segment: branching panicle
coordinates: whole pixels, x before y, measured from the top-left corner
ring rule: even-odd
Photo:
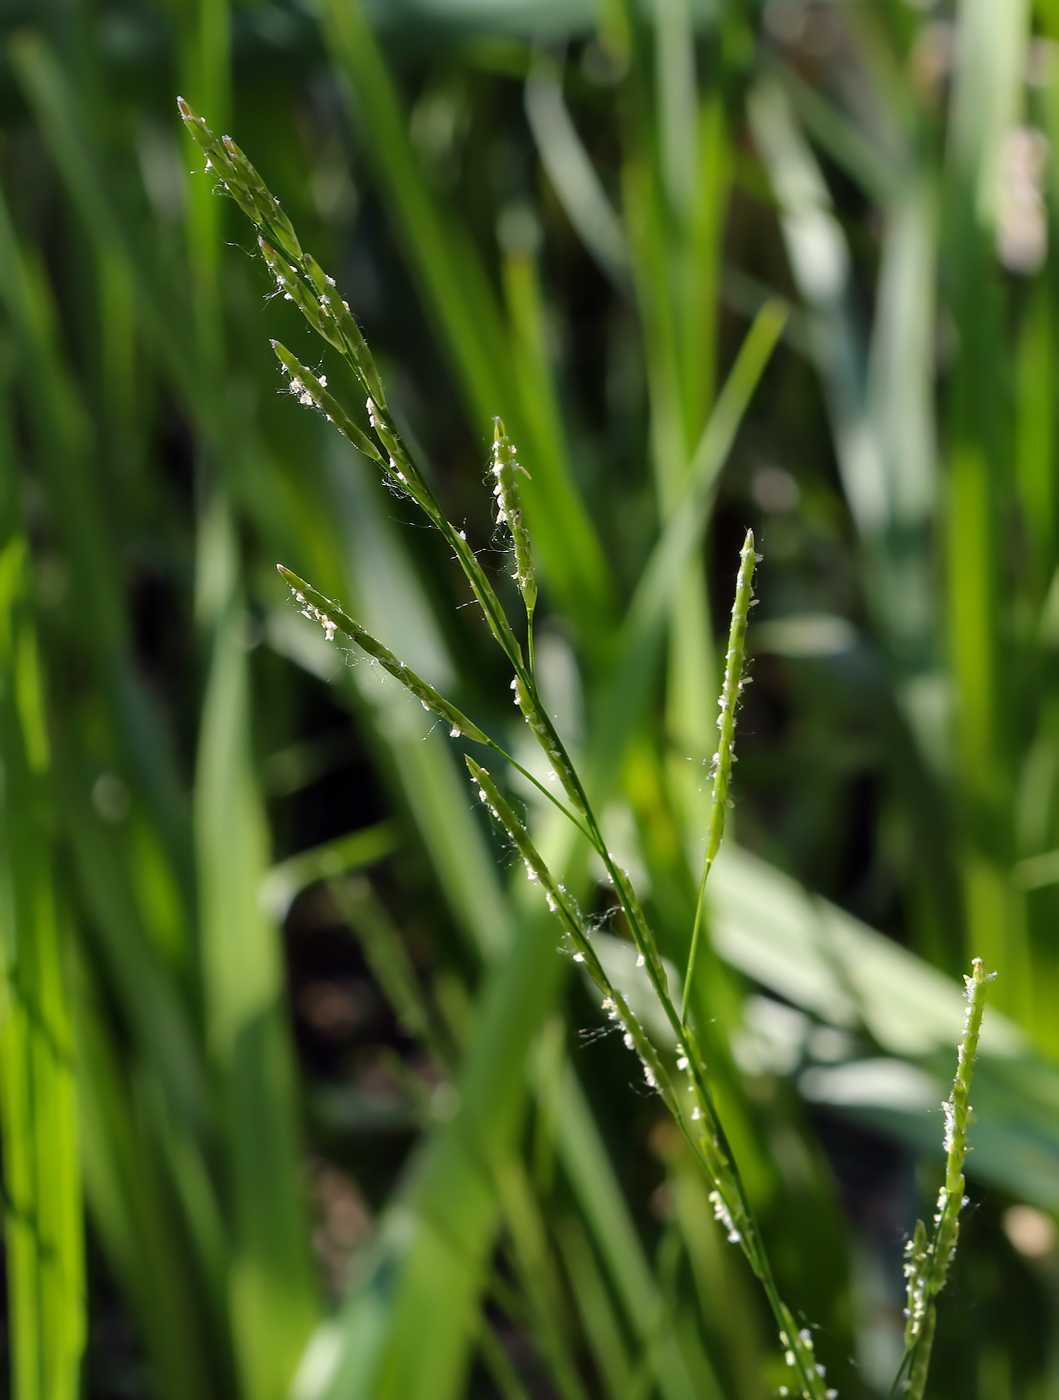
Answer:
[[[463,532],[451,524],[400,440],[375,363],[352,313],[318,263],[302,250],[291,225],[242,152],[228,139],[219,142],[182,100],[181,115],[217,177],[260,231],[260,249],[280,291],[297,305],[313,329],[340,353],[364,392],[371,435],[359,427],[329,391],[325,375],[312,373],[278,342],[272,344],[300,402],[319,408],[362,453],[379,464],[389,482],[406,490],[445,538],[468,581],[492,633],[511,665],[513,697],[569,800],[569,809],[473,722],[335,604],[281,565],[280,571],[305,615],[321,624],[329,640],[343,632],[448,726],[452,737],[463,736],[509,761],[580,829],[603,863],[647,978],[678,1043],[674,1069],[669,1066],[604,970],[574,899],[554,877],[521,821],[486,770],[469,757],[466,761],[481,800],[509,837],[573,946],[575,960],[585,968],[602,994],[604,1011],[640,1059],[647,1082],[658,1091],[687,1138],[709,1180],[711,1204],[730,1242],[740,1246],[765,1291],[798,1393],[808,1400],[831,1400],[808,1330],[799,1327],[780,1296],[736,1166],[726,1144],[687,1005],[701,925],[701,888],[681,1012],[674,1004],[657,942],[628,876],[607,846],[580,777],[538,693],[533,668],[533,619],[537,590],[530,542],[519,504],[516,452],[499,419],[495,419],[492,470],[499,522],[511,532],[517,584],[525,606],[528,625],[528,665],[503,606]],[[955,1243],[969,1111],[967,1092],[980,1023],[984,975],[979,962],[968,982],[971,1008],[952,1099],[949,1164],[932,1247],[918,1231],[910,1266],[910,1293],[918,1285],[926,1306],[916,1316],[910,1376],[924,1375],[933,1321],[932,1295],[941,1287]],[[735,713],[744,685],[744,643],[757,554],[749,531],[742,552],[726,660],[703,885],[721,844],[733,757]]]

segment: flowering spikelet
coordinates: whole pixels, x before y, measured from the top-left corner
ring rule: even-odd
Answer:
[[[489,743],[487,735],[427,682],[420,677],[356,622],[348,617],[341,608],[282,565],[277,565],[277,569],[289,586],[304,615],[321,623],[330,641],[338,630],[348,636],[373,658],[401,684],[419,699],[424,708],[440,716],[450,727],[450,737],[462,735],[481,743]]]
[[[713,1207],[715,1217],[725,1228],[728,1241],[732,1243],[737,1243],[742,1239],[741,1232],[736,1228],[729,1208],[718,1190],[712,1190],[708,1198]]]
[[[714,781],[706,849],[695,921],[685,980],[682,1019],[686,1021],[701,928],[705,884],[721,844],[728,801],[728,792],[734,755],[735,715],[746,681],[743,674],[747,620],[753,601],[753,575],[760,556],[755,551],[754,533],[748,529],[740,555],[740,566],[732,611],[723,687],[719,701],[718,746],[709,769]]]
[[[302,259],[302,250],[292,224],[247,157],[230,137],[217,138],[207,126],[204,119],[196,114],[182,97],[177,99],[180,114],[191,137],[207,156],[207,170],[216,175],[245,214],[264,231],[271,241],[296,261]]]
[[[529,537],[522,516],[516,473],[520,472],[529,479],[529,473],[518,463],[514,446],[507,436],[501,419],[497,416],[494,420],[494,438],[491,473],[495,479],[493,493],[497,503],[497,523],[506,525],[512,539],[515,558],[515,580],[523,597],[528,615],[532,615],[537,595],[534,566]]]
[[[302,404],[319,408],[333,425],[360,451],[373,460],[385,466],[384,460],[375,445],[350,417],[328,390],[326,376],[317,377],[294,357],[280,342],[273,340],[270,345],[290,379],[290,388]]]
[[[717,722],[719,733],[718,748],[713,760],[713,793],[704,869],[707,875],[721,843],[734,751],[736,710],[746,683],[743,673],[746,629],[749,610],[753,603],[753,575],[760,556],[756,554],[753,532],[748,529],[740,555],[740,567],[732,610],[723,688],[718,704],[720,711]]]
[[[971,976],[965,976],[965,994],[968,1004],[952,1093],[942,1106],[945,1120],[946,1175],[936,1203],[932,1234],[922,1220],[917,1222],[913,1239],[907,1243],[904,1270],[907,1281],[905,1344],[905,1365],[910,1369],[905,1392],[913,1400],[920,1400],[924,1390],[935,1324],[934,1298],[944,1285],[958,1242],[960,1212],[965,1203],[963,1165],[968,1148],[967,1132],[974,1119],[968,1098],[978,1046],[987,985],[997,974],[986,974],[982,959],[973,959]]]
[[[258,243],[264,260],[276,282],[277,288],[285,300],[293,301],[314,330],[340,351],[343,347],[342,338],[322,307],[315,289],[309,287],[293,265],[280,253],[274,249],[264,236],[259,236]]]
[[[260,231],[259,247],[282,295],[296,304],[314,330],[348,357],[366,392],[384,412],[386,407],[382,381],[366,341],[349,308],[336,291],[334,279],[326,275],[316,260],[302,249],[292,224],[249,160],[229,136],[219,139],[181,97],[178,106],[187,131],[207,156],[206,170],[216,176],[229,194]]]

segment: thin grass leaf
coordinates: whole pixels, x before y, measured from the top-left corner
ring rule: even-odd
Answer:
[[[108,1033],[105,1016],[85,967],[80,968],[78,1042],[82,1057],[81,1098],[85,1187],[92,1218],[116,1278],[124,1290],[159,1379],[159,1393],[166,1400],[182,1400],[189,1392],[213,1400],[231,1394],[234,1378],[232,1358],[223,1343],[223,1329],[213,1330],[225,1305],[223,1277],[205,1278],[189,1255],[186,1221],[175,1208],[166,1168],[129,1083],[128,1067]],[[223,1257],[224,1244],[218,1240],[218,1252]]]
[[[741,420],[786,321],[784,304],[772,301],[763,308],[750,331],[699,442],[681,494],[645,566],[625,619],[621,646],[611,680],[601,689],[586,764],[594,800],[603,802],[614,771],[613,755],[621,752],[644,711],[662,645],[664,630],[675,594],[701,540],[716,484]]]
[[[558,1239],[570,1285],[598,1374],[608,1400],[617,1400],[628,1395],[631,1371],[625,1338],[606,1284],[584,1229],[576,1218],[572,1216],[559,1222]]]
[[[629,277],[629,252],[622,226],[584,147],[563,98],[559,68],[551,56],[540,52],[536,57],[525,88],[525,110],[542,163],[571,223],[603,272],[623,291],[627,289]]]
[[[628,1214],[607,1153],[573,1070],[566,1070],[561,1087],[561,1102],[566,1100],[557,1124],[557,1138],[565,1170],[624,1309],[626,1322],[649,1357],[649,1370],[666,1400],[688,1400],[697,1393],[695,1380],[673,1334],[664,1326],[665,1309],[640,1242]]]
[[[196,776],[195,821],[201,909],[202,966],[210,1049],[221,1087],[234,1241],[228,1279],[231,1321],[242,1388],[250,1400],[284,1397],[319,1310],[307,1247],[304,1203],[298,1185],[298,1149],[290,1042],[283,1002],[283,976],[277,932],[260,910],[259,891],[268,863],[266,828],[248,751],[248,681],[240,598],[234,586],[235,548],[222,498],[215,498],[202,530],[200,567],[231,581],[213,622],[213,652],[203,711]]]
[[[399,827],[393,821],[383,821],[297,854],[272,866],[262,880],[261,901],[278,925],[282,923],[297,895],[317,881],[334,880],[343,875],[369,867],[401,847],[402,839]]]
[[[554,445],[532,433],[517,388],[507,371],[506,334],[496,300],[477,254],[460,228],[444,216],[425,184],[409,142],[396,88],[359,3],[328,4],[324,10],[325,32],[339,68],[348,75],[370,155],[430,307],[455,360],[472,415],[481,430],[499,413],[522,446],[534,483],[525,496],[529,521],[548,583],[573,618],[589,613],[599,621],[606,617],[611,605],[611,584],[603,553],[565,462],[555,454]]]
[[[87,650],[115,720],[113,728],[116,743],[122,746],[129,771],[137,777],[175,862],[184,891],[191,883],[184,817],[186,813],[170,744],[151,701],[130,663],[128,621],[112,567],[114,546],[102,507],[90,418],[59,343],[57,310],[41,267],[21,248],[5,203],[0,198],[0,295],[7,307],[24,370],[34,442],[58,505],[57,522],[76,582],[73,595],[83,612],[73,644]]]
[[[39,34],[24,29],[12,39],[11,52],[14,68],[87,229],[104,258],[116,254],[133,279],[137,291],[138,311],[170,376],[181,389],[189,410],[197,419],[202,412],[206,423],[215,428],[220,419],[213,393],[214,386],[194,376],[194,357],[189,353],[191,334],[179,301],[174,303],[162,279],[153,276],[149,261],[132,236],[102,170],[102,164],[85,123],[79,119],[76,97],[55,55]]]
[[[10,1303],[11,1393],[15,1400],[74,1400],[80,1392],[80,1365],[87,1332],[79,1133],[74,1074],[75,1051],[65,976],[62,917],[56,896],[49,803],[50,750],[45,712],[44,680],[29,601],[28,548],[15,519],[13,462],[1,464],[6,478],[0,486],[0,659],[0,937],[4,969],[0,991],[0,1116],[3,1132],[3,1206],[7,1286]]]

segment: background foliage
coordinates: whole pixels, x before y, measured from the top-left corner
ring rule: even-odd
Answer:
[[[295,310],[274,299],[242,215],[215,194],[175,115],[177,91],[245,148],[356,312],[386,373],[391,403],[452,516],[502,576],[485,477],[491,415],[501,413],[533,478],[523,492],[542,584],[537,666],[675,966],[686,960],[704,827],[724,621],[746,526],[763,551],[729,842],[711,880],[710,947],[694,989],[728,1129],[782,1280],[841,1396],[884,1395],[901,1350],[901,1244],[941,1172],[941,1103],[961,1017],[955,980],[974,954],[1000,970],[976,1082],[972,1196],[954,1279],[941,1303],[931,1394],[996,1399],[1053,1395],[1059,1147],[1059,809],[1059,514],[1052,152],[1059,140],[1059,10],[1048,0],[701,3],[684,0],[392,0],[388,3],[55,2],[3,8],[0,246],[0,916],[5,964],[0,1029],[8,1349],[16,1399],[117,1396],[441,1400],[448,1396],[760,1397],[783,1384],[784,1370],[741,1259],[725,1245],[699,1179],[522,877],[472,807],[456,746],[366,662],[343,654],[291,609],[275,561],[311,578],[498,737],[511,729],[510,694],[448,559],[355,452],[280,391],[270,335],[319,363]],[[777,294],[791,305],[783,337],[748,404],[718,397],[754,314]],[[565,853],[616,976],[635,981],[598,872]],[[665,524],[685,521],[690,553],[656,577],[646,567]],[[529,792],[513,785],[545,842],[558,840]]]

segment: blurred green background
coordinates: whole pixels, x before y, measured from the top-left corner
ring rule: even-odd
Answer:
[[[705,823],[723,640],[743,531],[753,526],[762,555],[728,841],[710,885],[709,948],[694,991],[723,1115],[781,1281],[841,1397],[885,1396],[901,1353],[902,1243],[940,1181],[942,1113],[961,1017],[958,977],[976,954],[997,970],[976,1086],[970,1200],[953,1280],[941,1302],[930,1395],[973,1400],[1059,1396],[1059,931],[1059,267],[1051,241],[1059,136],[1059,4],[1045,0],[315,0],[227,5],[226,0],[4,0],[0,86],[0,1102],[9,1391],[15,1400],[448,1400],[454,1397],[761,1400],[784,1382],[782,1358],[741,1257],[725,1244],[693,1164],[514,865],[474,808],[457,748],[413,701],[294,612],[273,566],[280,560],[329,593],[492,733],[518,744],[506,679],[445,551],[346,443],[284,393],[269,336],[326,367],[294,309],[275,298],[243,215],[216,194],[176,116],[177,92],[246,150],[357,314],[386,377],[391,404],[446,508],[498,575],[507,571],[484,482],[494,413],[519,445],[541,585],[537,667],[560,729],[589,764],[608,839],[630,869],[674,965],[686,957]],[[755,314],[778,295],[791,315],[745,412],[717,397]],[[651,610],[638,587],[660,530],[687,514],[697,541]],[[614,976],[629,962],[599,871],[580,877]],[[714,467],[696,496],[692,463]]]

